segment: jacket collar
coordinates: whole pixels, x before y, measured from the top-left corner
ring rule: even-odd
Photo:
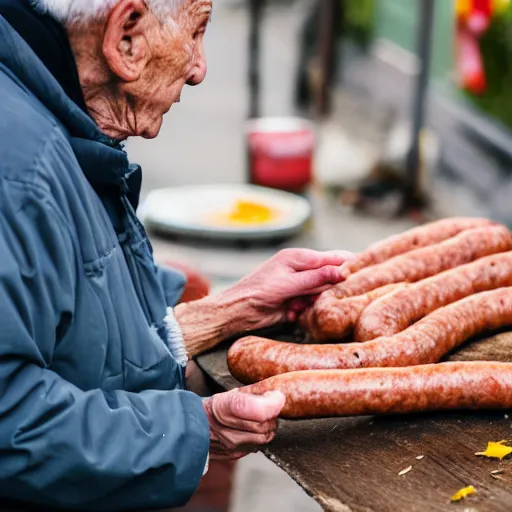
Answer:
[[[42,7],[33,5],[35,0],[0,0],[0,13],[7,21],[20,35],[58,82],[72,101],[78,105],[84,112],[88,113],[79,79],[78,71],[67,33],[64,27],[44,12],[40,12]]]
[[[129,177],[134,173],[134,169],[129,166],[127,156],[121,143],[102,134],[95,122],[76,104],[69,98],[61,86],[28,45],[4,18],[0,15],[0,61],[17,79],[31,93],[60,121],[70,134],[72,147],[86,177],[94,188],[103,187],[107,185],[117,185],[126,184]],[[131,190],[129,194],[133,203],[137,201],[140,190],[140,184],[137,190]],[[141,179],[131,179],[131,183],[138,183]]]

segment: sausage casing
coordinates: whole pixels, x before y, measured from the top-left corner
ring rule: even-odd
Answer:
[[[452,269],[410,285],[405,289],[398,288],[383,296],[378,298],[364,309],[358,319],[355,330],[355,341],[368,341],[383,336],[391,336],[405,329],[418,320],[438,308],[454,302],[472,294],[503,287],[512,286],[512,251],[482,258],[474,262]],[[335,324],[333,317],[335,306],[331,303],[330,326]],[[323,331],[329,330],[327,325]]]
[[[415,250],[388,260],[383,263],[366,268],[351,275],[343,282],[326,292],[326,296],[333,295],[338,298],[360,295],[389,284],[403,282],[415,282],[447,270],[470,262],[489,255],[512,250],[512,236],[509,230],[504,226],[494,226],[464,231],[458,235],[441,243]]]
[[[352,369],[374,367],[404,367],[438,362],[447,353],[476,335],[505,326],[512,326],[512,288],[508,287],[476,294],[434,311],[407,329],[391,337],[382,337],[370,342],[332,345],[312,344],[302,345],[280,342],[252,336],[241,339],[234,343],[228,353],[228,365],[233,376],[241,382],[247,384],[254,383],[279,374],[304,370],[339,369]]]
[[[512,409],[512,363],[484,362],[460,362],[435,364],[404,368],[372,368],[361,370],[342,370],[302,371],[276,376],[241,389],[240,391],[260,395],[268,391],[280,391],[287,397],[281,416],[289,419],[347,416],[416,413],[447,410]]]
[[[400,283],[385,286],[371,291],[365,294],[343,299],[337,299],[331,296],[326,296],[320,297],[315,305],[307,310],[302,316],[300,320],[301,327],[309,334],[312,341],[317,342],[323,342],[335,339],[340,339],[351,334],[361,315],[366,308],[374,301],[398,289],[404,289],[411,285],[407,283]]]
[[[478,218],[456,217],[428,223],[387,238],[372,245],[358,255],[357,259],[349,265],[350,272],[356,272],[366,267],[380,263],[398,255],[408,252],[412,250],[431,245],[444,241],[468,229],[490,226],[496,223],[488,219]]]

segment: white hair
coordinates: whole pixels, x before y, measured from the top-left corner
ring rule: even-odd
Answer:
[[[29,0],[37,11],[49,15],[64,25],[74,22],[87,20],[107,15],[110,10],[117,4],[119,0]],[[186,0],[144,0],[148,7],[161,21],[167,21]]]

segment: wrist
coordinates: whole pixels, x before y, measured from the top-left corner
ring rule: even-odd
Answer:
[[[167,314],[164,320],[167,330],[167,344],[174,358],[178,364],[184,368],[187,366],[189,358],[184,341],[183,334],[179,324],[176,319],[172,308],[167,308]]]
[[[179,304],[173,311],[182,331],[186,348],[190,356],[193,357],[212,348],[218,344],[248,329],[246,320],[247,301],[235,292],[228,291],[214,296],[209,296],[194,302]]]

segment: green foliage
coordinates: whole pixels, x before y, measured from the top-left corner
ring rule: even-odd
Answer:
[[[494,18],[491,26],[480,42],[484,62],[484,66],[487,82],[487,89],[482,95],[476,95],[466,91],[465,94],[470,97],[472,101],[487,113],[503,122],[512,129],[512,9],[508,9],[503,15]]]
[[[374,19],[376,0],[339,0],[344,3],[345,15],[345,34],[359,44],[365,47],[370,43],[373,35]]]

